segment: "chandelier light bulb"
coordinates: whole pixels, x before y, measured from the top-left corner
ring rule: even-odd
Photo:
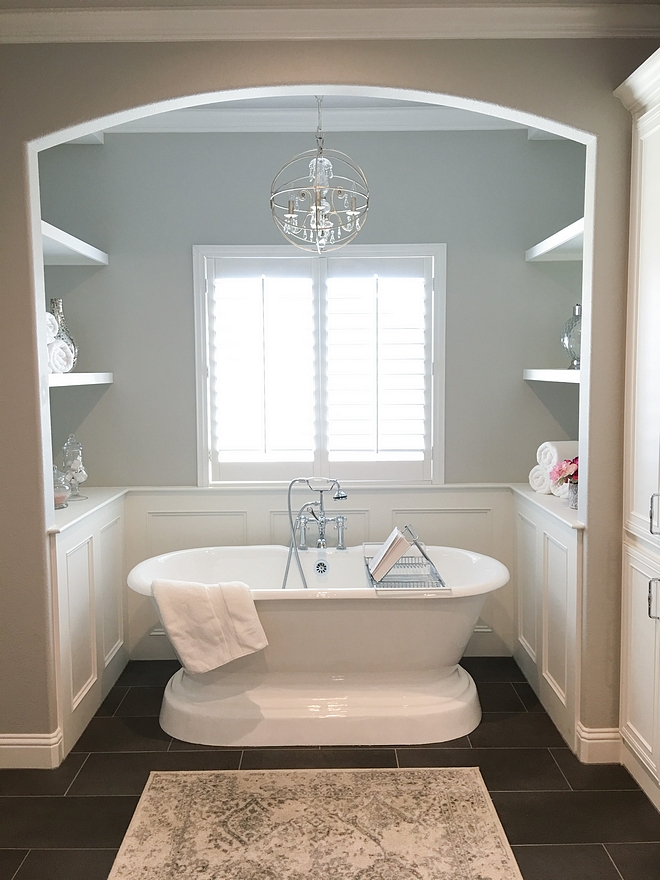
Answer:
[[[271,212],[275,223],[287,240],[298,247],[321,254],[341,247],[353,240],[364,224],[368,212],[369,194],[367,182],[363,172],[347,155],[335,150],[324,149],[321,114],[322,97],[317,97],[318,125],[316,135],[317,147],[296,156],[279,171],[272,183],[270,197]]]

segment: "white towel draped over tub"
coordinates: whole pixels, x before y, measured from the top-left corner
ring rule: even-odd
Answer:
[[[259,618],[249,587],[240,581],[212,585],[166,580],[154,580],[152,589],[163,625],[184,667],[191,673],[203,673],[266,647],[268,642]]]

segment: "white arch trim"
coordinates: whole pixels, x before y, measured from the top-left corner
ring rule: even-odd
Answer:
[[[206,93],[171,99],[148,105],[140,106],[73,126],[39,138],[29,144],[36,152],[109,128],[166,112],[231,101],[287,96],[309,95],[370,97],[414,102],[447,107],[488,115],[535,129],[539,129],[587,145],[595,139],[594,135],[550,119],[512,108],[463,97],[416,90],[360,85],[335,85],[327,84],[273,86],[230,90]]]

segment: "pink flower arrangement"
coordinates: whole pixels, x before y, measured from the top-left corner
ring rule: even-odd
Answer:
[[[561,485],[567,482],[577,484],[578,482],[578,456],[571,460],[567,459],[557,463],[551,470],[549,476],[553,483],[557,485]]]

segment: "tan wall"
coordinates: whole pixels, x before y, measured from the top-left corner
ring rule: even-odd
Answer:
[[[611,91],[658,46],[655,41],[513,41],[384,42],[286,43],[107,44],[1,46],[0,80],[6,85],[0,111],[1,162],[0,167],[0,285],[3,307],[0,328],[0,448],[3,456],[6,499],[0,541],[2,576],[0,587],[0,733],[49,732],[56,726],[52,680],[51,613],[47,579],[42,441],[38,388],[34,284],[28,241],[36,220],[36,192],[29,185],[27,142],[98,117],[174,97],[238,88],[307,83],[333,83],[415,89],[492,102],[588,131],[598,137],[596,175],[591,179],[595,208],[595,224],[592,377],[581,399],[590,419],[588,481],[584,480],[588,521],[585,644],[582,723],[591,728],[616,725],[617,662],[620,568],[621,434],[626,238],[629,167],[629,118]]]

